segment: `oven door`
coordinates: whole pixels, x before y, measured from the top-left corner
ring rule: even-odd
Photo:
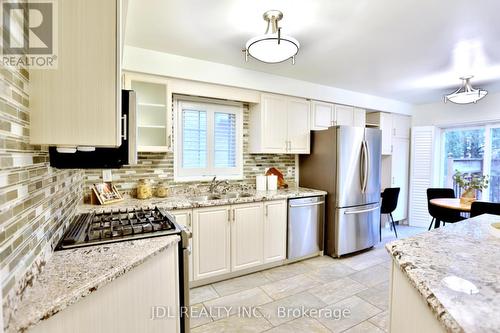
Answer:
[[[190,299],[189,278],[190,274],[189,269],[189,258],[191,254],[191,246],[190,246],[192,234],[190,230],[186,227],[181,225],[181,240],[179,243],[180,248],[179,255],[179,260],[181,265],[180,274],[180,295],[181,319],[181,332],[190,332],[190,320],[189,315],[181,315],[184,313],[189,313],[189,311],[182,311],[190,308]]]

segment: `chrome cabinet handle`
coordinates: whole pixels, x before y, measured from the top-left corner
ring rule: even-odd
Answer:
[[[368,209],[361,210],[355,211],[345,211],[344,214],[346,215],[357,214],[369,212],[376,210],[380,208],[380,206],[378,206]]]
[[[231,222],[231,210],[229,209],[227,210],[228,214],[228,222]]]
[[[268,214],[268,205],[266,205],[265,208],[265,215],[267,218]]]
[[[188,225],[191,229],[192,223],[192,216],[190,211],[188,214]]]
[[[235,222],[235,209],[233,209],[233,214],[232,212],[233,216],[233,222]]]
[[[324,201],[320,201],[320,202],[311,203],[307,204],[291,205],[288,206],[291,208],[303,207],[314,206],[321,205],[325,203]]]
[[[123,127],[122,132],[123,134],[122,133],[122,138],[126,140],[127,138],[127,116],[125,113],[122,117],[122,127]]]

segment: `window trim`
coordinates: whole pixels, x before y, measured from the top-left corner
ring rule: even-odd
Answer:
[[[174,95],[174,138],[174,182],[206,181],[211,180],[216,176],[218,179],[227,180],[240,180],[244,178],[243,171],[243,104],[236,102],[206,98],[181,95]],[[195,108],[203,109],[207,111],[207,168],[186,169],[182,168],[182,118],[181,111],[187,105],[191,105]],[[236,114],[236,166],[232,168],[215,168],[213,163],[214,153],[214,114],[219,111]]]

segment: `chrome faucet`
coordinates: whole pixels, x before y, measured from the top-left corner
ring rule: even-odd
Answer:
[[[209,192],[212,194],[216,193],[217,187],[222,184],[229,185],[229,183],[227,180],[223,181],[222,180],[218,181],[216,179],[216,175],[212,180],[210,185],[209,188]]]

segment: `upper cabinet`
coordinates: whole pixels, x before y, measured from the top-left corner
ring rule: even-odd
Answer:
[[[249,144],[250,153],[278,153],[301,154],[308,154],[310,150],[310,104],[308,100],[272,94],[262,94],[260,103],[250,105],[250,146]]]
[[[170,151],[172,148],[172,127],[171,123],[172,115],[171,111],[172,107],[171,95],[168,89],[168,80],[153,76],[130,73],[125,73],[125,88],[136,91],[137,105],[137,124],[138,130],[137,134],[138,146],[138,151],[147,152],[159,152]]]
[[[356,108],[351,106],[339,105],[330,103],[315,101],[311,101],[311,116],[312,130],[320,130],[327,129],[328,127],[340,125],[347,126],[365,127],[365,109]]]
[[[411,121],[411,117],[402,115],[393,114],[392,117],[392,133],[393,137],[409,139],[410,137]]]
[[[51,70],[30,70],[30,96],[31,124],[30,143],[35,144],[63,146],[91,146],[116,147],[121,145],[121,45],[121,1],[82,0],[66,0],[58,2],[58,68]]]
[[[367,114],[366,118],[369,125],[377,127],[382,130],[382,155],[391,155],[394,149],[394,138],[409,139],[411,126],[411,118],[408,116],[388,113],[380,112],[373,112]]]

